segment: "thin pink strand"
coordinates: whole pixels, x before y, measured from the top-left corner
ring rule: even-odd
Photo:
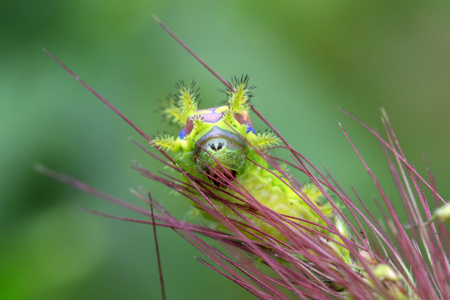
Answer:
[[[45,52],[56,62],[70,74],[73,78],[79,82],[94,95],[111,109],[131,126],[142,136],[148,141],[150,142],[152,141],[150,137],[148,136],[126,117],[117,109],[109,102],[99,94],[81,79],[65,65],[49,51],[48,50],[44,48],[43,51]]]
[[[229,90],[234,91],[234,90],[230,84],[222,77],[216,72],[204,61],[191,49],[168,28],[157,16],[153,15],[153,17],[158,24],[173,38],[186,50],[198,61],[211,73],[229,89]]]

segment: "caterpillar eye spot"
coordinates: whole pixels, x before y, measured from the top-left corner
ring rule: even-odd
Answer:
[[[214,151],[218,151],[227,146],[227,144],[228,144],[226,140],[222,138],[214,138],[205,143],[207,144],[205,146],[206,149],[210,149]]]

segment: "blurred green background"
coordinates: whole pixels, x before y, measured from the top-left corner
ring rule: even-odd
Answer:
[[[450,34],[449,1],[379,1],[373,4],[354,1],[216,1],[33,1],[19,0],[0,4],[0,131],[1,135],[0,212],[0,299],[161,299],[151,227],[107,219],[79,211],[78,205],[118,215],[137,216],[125,210],[44,177],[32,170],[35,163],[70,174],[103,191],[133,203],[137,202],[127,189],[143,186],[180,219],[190,207],[183,198],[172,196],[167,189],[145,179],[129,168],[134,159],[155,171],[162,167],[127,140],[132,137],[144,143],[143,139],[72,78],[41,50],[46,47],[151,136],[166,131],[177,135],[179,129],[167,125],[157,113],[157,108],[178,79],[196,80],[201,89],[202,108],[216,106],[224,97],[221,84],[164,32],[152,19],[152,13],[157,15],[220,74],[229,79],[234,75],[249,74],[253,85],[257,86],[253,103],[284,135],[299,150],[319,166],[326,166],[346,189],[353,185],[369,203],[377,191],[337,124],[342,122],[371,167],[394,200],[395,194],[386,163],[377,141],[340,111],[338,107],[346,108],[371,126],[381,129],[380,107],[387,110],[407,157],[425,174],[423,154],[427,155],[441,195],[448,198],[450,127]],[[197,262],[193,257],[202,255],[169,229],[160,229],[159,233],[167,292],[170,299],[253,299],[244,290]],[[262,123],[254,120],[258,129],[265,129]]]

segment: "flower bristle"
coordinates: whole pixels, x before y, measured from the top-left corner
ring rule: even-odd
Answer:
[[[354,201],[344,194],[311,164],[306,160],[294,162],[300,170],[309,176],[313,183],[319,184],[321,188],[326,187],[334,196],[329,199],[331,205],[337,209],[335,213],[342,216],[342,220],[351,233],[351,239],[339,234],[339,229],[330,224],[328,230],[341,237],[343,242],[334,241],[313,228],[304,225],[310,222],[306,220],[293,220],[292,217],[281,215],[261,205],[236,182],[230,182],[229,188],[238,193],[243,205],[232,203],[211,192],[207,186],[212,184],[184,174],[190,180],[188,185],[174,179],[173,175],[157,175],[141,166],[135,167],[142,175],[167,186],[193,201],[198,209],[206,211],[223,225],[222,230],[180,221],[172,215],[155,200],[154,205],[156,225],[171,228],[181,234],[210,259],[211,263],[200,258],[200,262],[224,275],[261,299],[290,299],[292,294],[302,297],[318,299],[341,298],[367,299],[392,297],[392,292],[395,288],[400,293],[405,281],[412,290],[406,292],[421,299],[439,299],[445,295],[445,281],[449,274],[446,248],[435,235],[434,223],[428,227],[411,229],[420,239],[413,242],[402,226],[393,228],[385,227],[376,219],[360,210]],[[71,178],[45,170],[40,171],[85,191],[149,216],[149,211],[112,198]],[[412,184],[421,195],[420,185],[427,184],[390,143],[380,140],[401,163],[396,168],[406,168],[413,176],[405,178],[397,173],[398,179],[413,180]],[[287,241],[281,241],[263,232],[246,216],[255,216],[273,226],[285,236]],[[334,243],[340,243],[351,252],[354,262],[354,266],[344,262],[333,246]],[[361,228],[354,227],[346,215],[332,199],[338,197],[344,204]],[[243,221],[226,218],[216,205],[225,205],[234,211]],[[231,257],[211,246],[203,236],[223,243],[225,249],[234,254]],[[388,215],[392,220],[397,220],[397,213],[389,207],[389,202],[385,202]],[[191,190],[196,190],[209,201],[205,202],[192,196]],[[420,252],[417,242],[422,242],[427,249],[428,256]],[[148,220],[118,218],[129,221],[151,224]],[[397,245],[389,239],[386,230],[390,230],[389,234],[397,238]],[[367,231],[376,239],[368,241],[363,231]],[[296,150],[286,147],[285,149],[300,156]],[[385,265],[386,257],[390,257],[390,263]],[[139,198],[146,199],[147,195],[143,193]],[[384,200],[384,193],[380,186],[380,193]],[[361,272],[366,272],[368,277],[363,277]],[[166,161],[167,166],[173,166],[170,162]],[[184,173],[181,169],[174,168],[179,172]],[[267,273],[264,269],[272,270]]]
[[[365,227],[358,230],[352,226],[350,221],[344,217],[345,223],[352,228],[352,235],[353,241],[345,240],[345,244],[359,263],[361,268],[368,272],[373,282],[372,286],[352,268],[341,262],[332,249],[319,243],[308,235],[304,235],[296,223],[289,223],[286,218],[255,203],[251,197],[245,197],[245,204],[255,205],[260,217],[269,222],[289,238],[290,245],[284,244],[269,237],[258,242],[249,239],[242,235],[242,227],[230,227],[233,232],[245,246],[245,251],[258,256],[276,273],[284,284],[280,284],[276,289],[287,289],[305,296],[315,295],[314,299],[320,299],[317,294],[319,288],[322,296],[340,298],[345,296],[336,292],[336,285],[346,291],[345,297],[350,295],[357,299],[368,299],[368,291],[375,297],[393,297],[384,287],[390,284],[390,292],[398,288],[398,293],[410,293],[424,299],[430,296],[437,299],[445,292],[445,286],[437,287],[435,279],[430,278],[433,274],[432,270],[425,268],[414,269],[412,273],[407,266],[427,264],[427,260],[419,253],[412,242],[401,243],[399,249],[395,249],[395,244],[386,239],[383,227],[376,220],[370,221],[347,196],[342,194],[330,184],[325,176],[307,172],[313,181],[325,183],[329,189],[338,195],[352,212],[352,214],[359,224],[364,223]],[[431,249],[433,253],[437,252],[436,261],[432,265],[440,262],[442,276],[448,276],[448,262],[444,251],[431,244]],[[379,256],[373,246],[383,247],[386,256],[391,257],[395,265],[389,267],[380,263],[385,261],[385,256]],[[287,277],[293,269],[312,272],[304,284],[304,277],[298,277],[300,273],[296,272],[294,277]],[[273,283],[275,279],[259,272],[260,278],[254,278],[254,284],[260,285],[270,279]],[[410,238],[404,230],[392,230],[391,234],[403,241]],[[379,241],[379,245],[374,241],[370,241],[371,247],[363,234],[364,230],[369,230]],[[313,275],[318,273],[334,284],[330,287],[320,286],[324,278],[310,281],[320,275]],[[399,278],[403,278],[413,290],[404,292],[404,287]],[[416,274],[427,283],[420,283],[410,279]],[[387,208],[392,219],[397,219],[396,212]],[[411,165],[403,165],[414,174],[418,175]],[[305,257],[312,265],[298,259],[299,254]],[[418,254],[408,257],[402,257],[401,253],[414,253]],[[243,282],[236,279],[235,281],[248,289],[247,282]],[[264,297],[272,295],[282,296],[273,290]],[[265,249],[270,249],[270,253],[264,252],[261,247]],[[313,256],[309,251],[322,254]],[[301,164],[301,170],[305,170],[305,165]],[[251,213],[250,209],[245,209],[245,213]],[[440,278],[439,282],[445,282],[445,278]],[[401,158],[395,150],[393,154]],[[251,231],[257,231],[257,228],[251,228]],[[329,269],[332,264],[336,269]],[[222,263],[230,263],[226,259]],[[291,266],[286,268],[286,262]],[[431,230],[427,235],[432,236]],[[380,187],[380,194],[384,194]],[[288,149],[298,154],[295,150]],[[260,293],[254,293],[259,297]],[[279,262],[282,258],[284,263]],[[283,225],[289,224],[293,227]],[[306,252],[301,251],[308,248]],[[294,287],[299,286],[300,290]],[[402,162],[406,162],[403,157]]]
[[[122,201],[97,190],[69,176],[52,171],[41,166],[36,166],[36,170],[76,188],[141,214],[146,218],[141,219],[120,217],[93,211],[89,212],[116,219],[171,228],[204,254],[208,260],[200,258],[200,262],[230,279],[260,299],[441,299],[450,299],[449,282],[450,276],[448,230],[442,223],[435,224],[429,203],[435,200],[443,209],[437,213],[437,222],[446,221],[448,205],[435,189],[434,185],[427,182],[406,159],[387,116],[383,110],[386,139],[355,117],[347,113],[370,132],[382,145],[387,155],[392,177],[397,186],[398,196],[404,204],[410,223],[416,226],[405,227],[379,182],[342,126],[342,130],[376,186],[379,194],[379,205],[384,221],[377,219],[355,190],[353,198],[346,194],[337,183],[324,174],[299,152],[292,148],[285,138],[248,102],[251,95],[247,77],[235,78],[231,85],[218,76],[228,89],[227,94],[231,109],[235,113],[251,108],[284,144],[278,148],[288,151],[292,160],[286,162],[290,167],[304,174],[326,199],[338,221],[334,223],[307,196],[301,186],[278,164],[282,159],[258,152],[262,156],[266,158],[271,168],[266,170],[273,173],[286,187],[296,193],[322,218],[326,225],[303,219],[281,214],[261,204],[237,181],[232,181],[220,171],[206,176],[217,176],[227,184],[227,189],[220,186],[214,188],[224,194],[229,194],[240,202],[232,202],[211,191],[211,181],[197,178],[185,172],[163,151],[172,149],[174,137],[162,136],[153,140],[164,157],[153,154],[145,147],[134,141],[144,152],[188,180],[182,181],[171,174],[155,173],[138,164],[134,167],[141,175],[166,186],[189,199],[197,209],[205,212],[222,225],[218,228],[181,221],[175,217],[155,199],[150,198],[146,191],[132,193],[145,203],[145,208]],[[182,123],[189,116],[193,116],[197,108],[197,91],[192,83],[187,89],[182,82],[178,87],[178,103],[172,103],[167,113],[175,122]],[[148,141],[152,140],[109,103],[90,88],[51,54],[58,63],[139,132]],[[275,236],[263,230],[254,222],[263,222],[281,233]],[[226,254],[210,243],[209,239],[220,242],[230,255]],[[232,211],[239,218],[228,218],[222,212],[223,206]],[[348,251],[352,261],[347,261],[340,251]],[[426,199],[425,189],[432,193],[433,200]],[[154,217],[156,221],[150,221],[147,217]],[[181,42],[182,46],[193,52]],[[192,191],[202,198],[193,195]]]

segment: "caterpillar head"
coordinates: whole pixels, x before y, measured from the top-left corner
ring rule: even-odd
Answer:
[[[181,143],[186,143],[189,155],[194,159],[195,166],[209,175],[209,177],[215,185],[222,185],[226,178],[233,180],[237,174],[241,174],[245,171],[246,163],[246,155],[249,147],[246,140],[250,135],[254,133],[250,120],[246,111],[239,113],[231,111],[229,106],[223,106],[202,110],[197,111],[195,115],[187,118],[186,125],[178,137]],[[186,159],[186,155],[179,155],[177,162],[181,166]]]
[[[251,88],[247,88],[248,76],[240,79],[235,79],[233,83],[233,90],[226,91],[228,105],[207,109],[197,110],[197,92],[192,84],[187,88],[182,83],[178,85],[178,94],[176,99],[171,99],[169,107],[163,111],[171,120],[183,126],[183,128],[177,138],[171,137],[160,138],[153,141],[157,146],[174,151],[176,163],[187,173],[201,177],[206,176],[217,186],[226,186],[227,181],[231,181],[246,171],[247,160],[249,152],[253,150],[252,146],[261,146],[266,147],[271,143],[267,143],[268,135],[256,135],[248,113],[250,93]],[[274,143],[276,138],[272,137]]]

